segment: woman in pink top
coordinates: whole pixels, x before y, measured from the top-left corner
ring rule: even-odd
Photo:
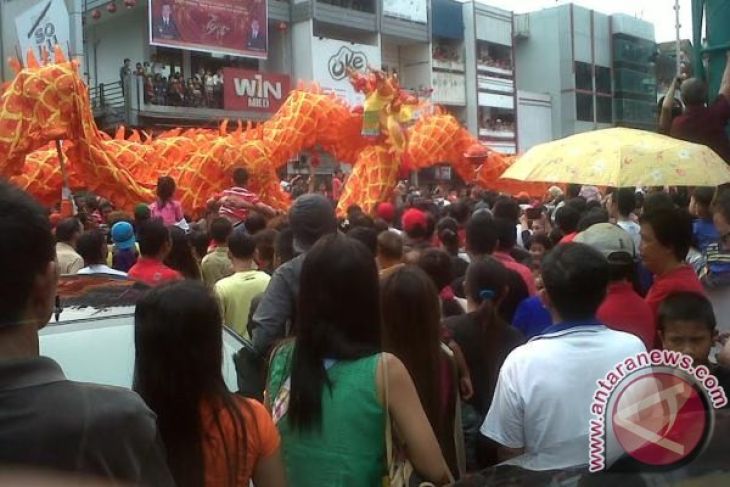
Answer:
[[[184,218],[182,208],[179,202],[173,199],[176,189],[176,185],[174,179],[168,176],[163,176],[158,179],[156,191],[157,195],[157,200],[150,205],[151,217],[161,219],[165,226],[173,226]]]

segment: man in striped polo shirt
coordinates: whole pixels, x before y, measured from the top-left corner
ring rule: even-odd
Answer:
[[[219,215],[229,220],[232,224],[235,227],[243,223],[248,218],[249,212],[254,211],[259,213],[263,216],[269,218],[276,215],[276,210],[262,202],[257,195],[246,188],[249,178],[249,173],[244,167],[236,167],[233,172],[233,178],[234,186],[224,191],[217,198],[220,205]]]

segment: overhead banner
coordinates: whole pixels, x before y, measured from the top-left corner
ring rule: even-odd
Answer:
[[[353,105],[362,104],[364,97],[361,93],[356,93],[348,79],[348,68],[358,71],[366,71],[369,66],[377,69],[381,69],[381,54],[378,46],[351,43],[325,38],[313,38],[312,42],[313,64],[313,78],[324,90],[333,92]]]
[[[420,23],[427,23],[428,15],[428,11],[427,0],[383,0],[383,14],[389,16],[399,18],[410,21]]]
[[[19,45],[23,59],[30,48],[41,59],[44,49],[53,56],[54,46],[58,44],[67,55],[70,38],[70,24],[68,11],[64,0],[45,0],[35,5],[22,13],[15,18],[16,29]]]
[[[277,111],[285,99],[290,89],[290,79],[288,75],[269,73],[232,68],[223,68],[224,88],[224,108],[228,110],[251,111],[273,113]]]
[[[259,58],[266,58],[268,46],[268,21],[267,2],[260,0],[207,0],[203,2],[196,0],[149,0],[149,26],[150,44],[169,47],[182,48],[220,54]]]

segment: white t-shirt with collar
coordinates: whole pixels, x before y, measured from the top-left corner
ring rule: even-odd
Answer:
[[[105,274],[110,275],[121,277],[127,277],[127,273],[111,268],[106,265],[92,265],[85,267],[78,271],[78,274],[83,275]]]
[[[645,351],[644,343],[633,335],[613,330],[601,325],[586,325],[537,336],[511,352],[501,368],[492,404],[480,431],[484,435],[509,448],[525,448],[525,459],[521,466],[533,470],[559,469],[588,463],[588,439],[591,415],[590,407],[597,387],[596,382],[626,358]]]

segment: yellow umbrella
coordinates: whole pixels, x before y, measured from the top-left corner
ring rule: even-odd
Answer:
[[[625,128],[613,128],[577,134],[563,139],[538,145],[529,150],[501,175],[501,179],[557,183],[572,183],[588,185],[620,187],[639,186],[716,186],[730,182],[730,169],[723,159],[708,147],[645,131]]]

